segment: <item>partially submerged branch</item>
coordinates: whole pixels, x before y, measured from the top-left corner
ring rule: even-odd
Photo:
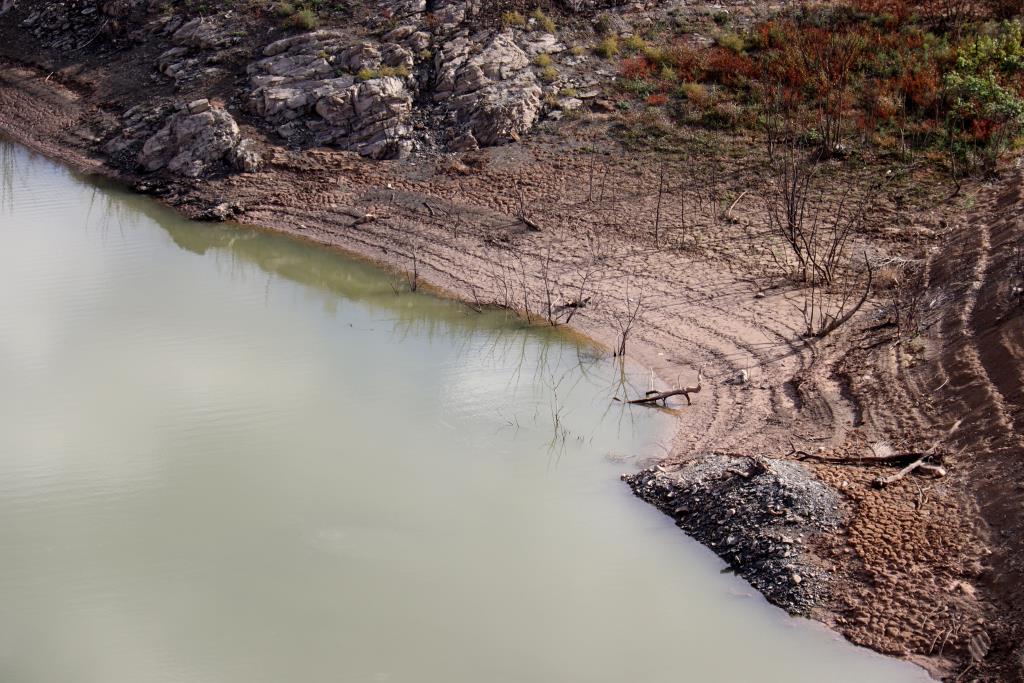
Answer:
[[[702,389],[702,368],[698,372],[698,377],[696,385],[661,392],[653,391],[648,391],[644,397],[630,400],[622,400],[615,396],[615,400],[623,401],[624,403],[636,405],[644,405],[655,404],[660,401],[662,405],[666,405],[667,399],[676,396],[681,395],[685,397],[687,401],[687,405],[692,405],[690,394],[699,393]]]

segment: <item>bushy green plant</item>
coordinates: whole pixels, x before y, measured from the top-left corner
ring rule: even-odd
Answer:
[[[641,36],[633,35],[626,38],[622,43],[622,47],[626,53],[631,54],[644,51],[647,47],[646,41]]]
[[[983,35],[959,47],[956,63],[956,70],[965,73],[978,73],[989,70],[995,70],[1005,73],[1012,73],[1024,70],[1024,50],[1022,24],[1018,21],[1004,21],[999,24],[993,35]]]
[[[550,83],[558,79],[559,74],[557,70],[554,66],[549,65],[540,70],[539,78],[546,83]]]
[[[662,47],[647,45],[643,50],[643,54],[647,61],[657,67],[665,66],[671,63],[671,55],[669,51]]]
[[[1024,99],[1018,94],[1000,85],[992,71],[981,74],[965,74],[954,70],[946,75],[945,82],[951,115],[967,120],[982,118],[997,122],[1024,122]]]
[[[507,11],[502,16],[502,25],[507,28],[510,27],[521,28],[526,26],[526,18],[520,13],[516,11]]]
[[[718,46],[739,54],[743,52],[745,48],[745,41],[741,35],[726,32],[718,34],[715,38],[715,42]]]
[[[538,29],[549,34],[554,34],[557,29],[555,22],[549,17],[538,7],[531,15],[535,22]]]
[[[603,39],[595,48],[595,52],[597,55],[606,59],[616,56],[620,51],[618,39],[614,36],[610,36]]]
[[[1024,98],[1021,93],[1019,73],[1024,70],[1024,49],[1021,23],[1014,21],[1001,23],[995,32],[977,37],[959,47],[954,68],[946,73],[943,79],[944,93],[947,108],[946,125],[949,152],[954,163],[959,162],[969,171],[977,167],[986,174],[994,174],[999,157],[1014,145],[1015,140],[1024,126]]]
[[[709,99],[709,95],[707,87],[700,83],[692,82],[688,82],[682,84],[679,88],[679,93],[682,97],[699,105],[705,104]]]

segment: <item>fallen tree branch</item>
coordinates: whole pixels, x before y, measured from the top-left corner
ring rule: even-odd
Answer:
[[[877,488],[884,488],[890,484],[898,481],[914,470],[924,465],[928,456],[923,456],[908,465],[892,476],[884,477],[880,477],[870,483]]]
[[[925,462],[935,455],[941,441],[950,437],[959,427],[963,420],[957,420],[946,433],[943,438],[936,442],[916,460],[907,465],[897,473],[889,477],[877,477],[872,484],[877,488],[883,488],[903,478],[915,470],[921,470],[938,477],[945,477],[946,469],[939,464]]]
[[[731,219],[731,215],[732,211],[740,201],[748,192],[747,190],[744,190],[737,198],[729,207],[726,212],[725,215],[727,219]]]
[[[770,467],[767,461],[760,456],[756,456],[746,455],[748,469],[744,472],[734,468],[729,468],[725,471],[745,479],[749,479],[753,476],[769,472]]]
[[[881,456],[844,456],[832,457],[808,453],[795,449],[786,455],[797,455],[799,460],[809,460],[829,464],[863,466],[894,464],[900,464],[931,455],[924,452],[915,452],[899,453]]]
[[[791,450],[786,456],[797,456],[799,460],[810,460],[827,464],[865,466],[897,464],[906,464],[897,474],[886,477],[877,477],[872,483],[875,488],[882,488],[902,479],[914,471],[922,471],[937,477],[945,477],[948,471],[938,462],[928,462],[933,459],[941,461],[943,454],[938,450],[941,443],[958,429],[962,421],[958,420],[952,425],[943,438],[933,443],[931,447],[922,452],[909,452],[867,457],[849,456],[831,457],[809,453],[797,449],[791,441]]]
[[[679,395],[685,396],[688,405],[692,405],[690,397],[690,393],[699,393],[702,389],[702,368],[698,372],[698,379],[696,385],[662,392],[652,391],[648,391],[644,397],[636,399],[622,401],[628,404],[639,405],[650,404],[654,404],[660,401],[665,405],[668,398]],[[615,400],[622,400],[615,396]]]

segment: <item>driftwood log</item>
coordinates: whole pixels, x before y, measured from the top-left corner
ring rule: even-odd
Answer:
[[[667,399],[679,395],[683,395],[686,399],[688,405],[692,405],[690,394],[699,393],[702,389],[702,368],[698,372],[698,377],[696,385],[661,392],[655,391],[649,391],[641,398],[623,401],[626,403],[635,405],[654,404],[660,401],[665,406]],[[616,397],[615,400],[623,400]]]
[[[880,476],[873,480],[872,485],[877,488],[883,488],[902,479],[914,471],[926,472],[936,477],[944,477],[948,473],[941,463],[944,454],[939,450],[940,444],[959,428],[961,421],[957,420],[942,438],[925,451],[866,456],[846,456],[832,457],[808,453],[797,449],[792,442],[789,456],[795,456],[799,459],[830,464],[862,466],[885,465],[904,465],[897,473],[886,477]]]
[[[809,453],[793,448],[787,455],[796,457],[800,460],[807,460],[829,464],[863,466],[902,464],[914,461],[926,456],[926,452],[907,452],[878,456],[827,456]]]

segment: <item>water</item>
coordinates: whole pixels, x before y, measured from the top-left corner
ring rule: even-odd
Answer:
[[[901,681],[924,679],[920,669],[849,646],[823,629],[770,607],[656,510],[634,499],[617,477],[637,454],[653,454],[666,426],[656,411],[624,408],[609,401],[622,377],[610,361],[554,332],[528,328],[500,313],[480,315],[452,302],[403,291],[400,281],[364,264],[286,239],[245,229],[189,223],[141,198],[90,184],[19,148],[3,144],[0,153],[0,679],[6,683],[295,682],[402,681],[422,682]]]

